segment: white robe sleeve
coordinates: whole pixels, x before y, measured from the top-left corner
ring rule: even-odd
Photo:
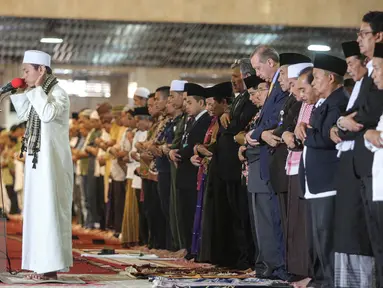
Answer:
[[[30,103],[25,93],[20,93],[22,94],[15,94],[10,96],[12,103],[16,111],[18,117],[20,121],[27,121],[28,119],[30,108]]]
[[[26,95],[28,97],[29,101],[34,108],[39,117],[42,122],[49,122],[53,121],[58,117],[60,117],[63,112],[69,107],[69,100],[67,95],[65,91],[60,88],[58,90],[55,86],[51,91],[52,99],[48,99],[48,96],[43,90],[40,86],[27,92]]]
[[[368,150],[369,150],[374,153],[377,151],[381,149],[381,148],[376,147],[371,143],[365,139],[364,138],[365,146]],[[381,117],[380,116],[380,121],[379,121],[377,126],[376,129],[378,131],[383,131],[383,113]],[[380,137],[382,140],[383,138],[383,132],[381,132]]]
[[[379,148],[375,147],[372,143],[365,139],[364,138],[365,147],[373,153],[379,150]]]

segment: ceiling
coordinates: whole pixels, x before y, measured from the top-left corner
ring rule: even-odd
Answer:
[[[307,50],[307,46],[311,44],[328,44],[332,49],[330,53],[342,57],[340,42],[356,39],[355,29],[339,28],[312,28],[277,26],[216,25],[208,24],[128,22],[77,20],[68,20],[4,17],[0,17],[0,63],[20,63],[25,50],[32,49],[42,50],[51,53],[54,64],[119,66],[167,67],[188,68],[227,68],[235,59],[247,57],[258,44],[269,44],[275,47],[280,53],[287,52],[300,52],[312,57],[313,53]],[[65,40],[60,44],[41,44],[39,38],[51,36],[51,34],[61,37]]]

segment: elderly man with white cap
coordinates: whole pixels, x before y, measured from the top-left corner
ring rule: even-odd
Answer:
[[[134,107],[143,107],[147,106],[147,101],[150,93],[149,89],[148,89],[144,87],[138,87],[135,92],[134,95],[133,99],[134,101]]]
[[[25,163],[25,191],[24,208],[22,269],[34,271],[28,278],[46,280],[57,279],[57,272],[66,271],[73,265],[72,252],[71,210],[72,202],[73,176],[73,167],[69,141],[69,131],[70,105],[67,93],[58,85],[58,81],[52,73],[51,67],[51,57],[47,53],[39,51],[25,51],[22,67],[24,79],[28,87],[24,92],[10,96],[20,121],[27,121],[26,131],[23,140],[21,152],[26,154]]]
[[[299,122],[309,120],[303,116],[311,115],[311,109],[308,111],[306,103],[302,103],[302,98],[298,84],[303,80],[308,82],[307,71],[312,71],[313,64],[308,61],[307,62],[290,65],[287,70],[288,77],[290,84],[290,91],[297,100],[292,109],[286,114],[286,122],[294,123],[289,128],[283,131],[282,135],[282,139],[289,149],[285,165],[285,172],[288,178],[287,224],[286,231],[286,267],[288,272],[295,275],[304,276],[308,276],[309,246],[309,242],[307,238],[307,232],[306,201],[302,199],[303,195],[299,183],[298,170],[302,152],[295,146],[294,135],[294,129]],[[302,77],[301,73],[305,73]],[[297,231],[297,227],[301,227]],[[299,107],[299,110],[294,109]]]

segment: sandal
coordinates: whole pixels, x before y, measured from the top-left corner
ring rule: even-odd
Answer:
[[[57,274],[58,273],[51,273],[41,274],[33,273],[25,276],[24,278],[30,280],[43,281],[56,280],[58,279]]]

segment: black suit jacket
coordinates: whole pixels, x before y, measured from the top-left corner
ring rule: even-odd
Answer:
[[[364,125],[363,129],[359,132],[339,131],[339,135],[342,140],[355,140],[354,151],[353,149],[354,163],[354,167],[356,174],[360,177],[371,176],[372,174],[373,153],[365,147],[363,136],[368,129],[375,129],[378,123],[383,110],[383,91],[376,88],[371,77],[365,76],[363,79],[358,97],[352,108],[345,113],[346,116],[354,112],[358,112],[354,118],[357,122]]]
[[[306,132],[307,136],[304,143],[306,150],[305,165],[303,165],[303,156],[300,164],[299,173],[302,187],[302,191],[305,191],[305,176],[306,176],[309,189],[311,194],[316,194],[329,191],[336,190],[335,177],[339,161],[335,144],[330,138],[330,130],[347,107],[348,100],[346,92],[342,86],[334,91],[326,100],[326,101],[313,112],[310,121],[312,128],[308,128]]]
[[[211,122],[211,118],[207,112],[196,121],[191,129],[185,144],[180,144],[178,153],[181,157],[181,160],[178,165],[176,176],[176,187],[180,189],[196,190],[197,183],[197,179],[198,167],[196,167],[190,162],[190,158],[194,155],[193,149],[195,145],[203,143],[204,138],[207,131],[209,127]]]
[[[270,147],[269,151],[271,155],[270,158],[270,181],[273,188],[274,192],[278,193],[287,192],[288,188],[288,177],[285,168],[288,152],[286,144],[282,143],[275,147]],[[281,137],[285,131],[293,132],[297,123],[298,118],[302,102],[298,102],[294,96],[290,95],[287,99],[280,113],[279,119],[280,117],[279,126],[274,130],[273,134],[277,136]]]
[[[213,157],[217,166],[217,170],[220,178],[230,181],[241,181],[241,174],[242,164],[238,158],[238,150],[240,145],[234,141],[234,136],[245,129],[252,119],[256,114],[258,110],[250,101],[248,91],[238,96],[237,97],[232,104],[230,113],[231,117],[230,123],[225,130],[221,125],[216,147],[216,152]]]

